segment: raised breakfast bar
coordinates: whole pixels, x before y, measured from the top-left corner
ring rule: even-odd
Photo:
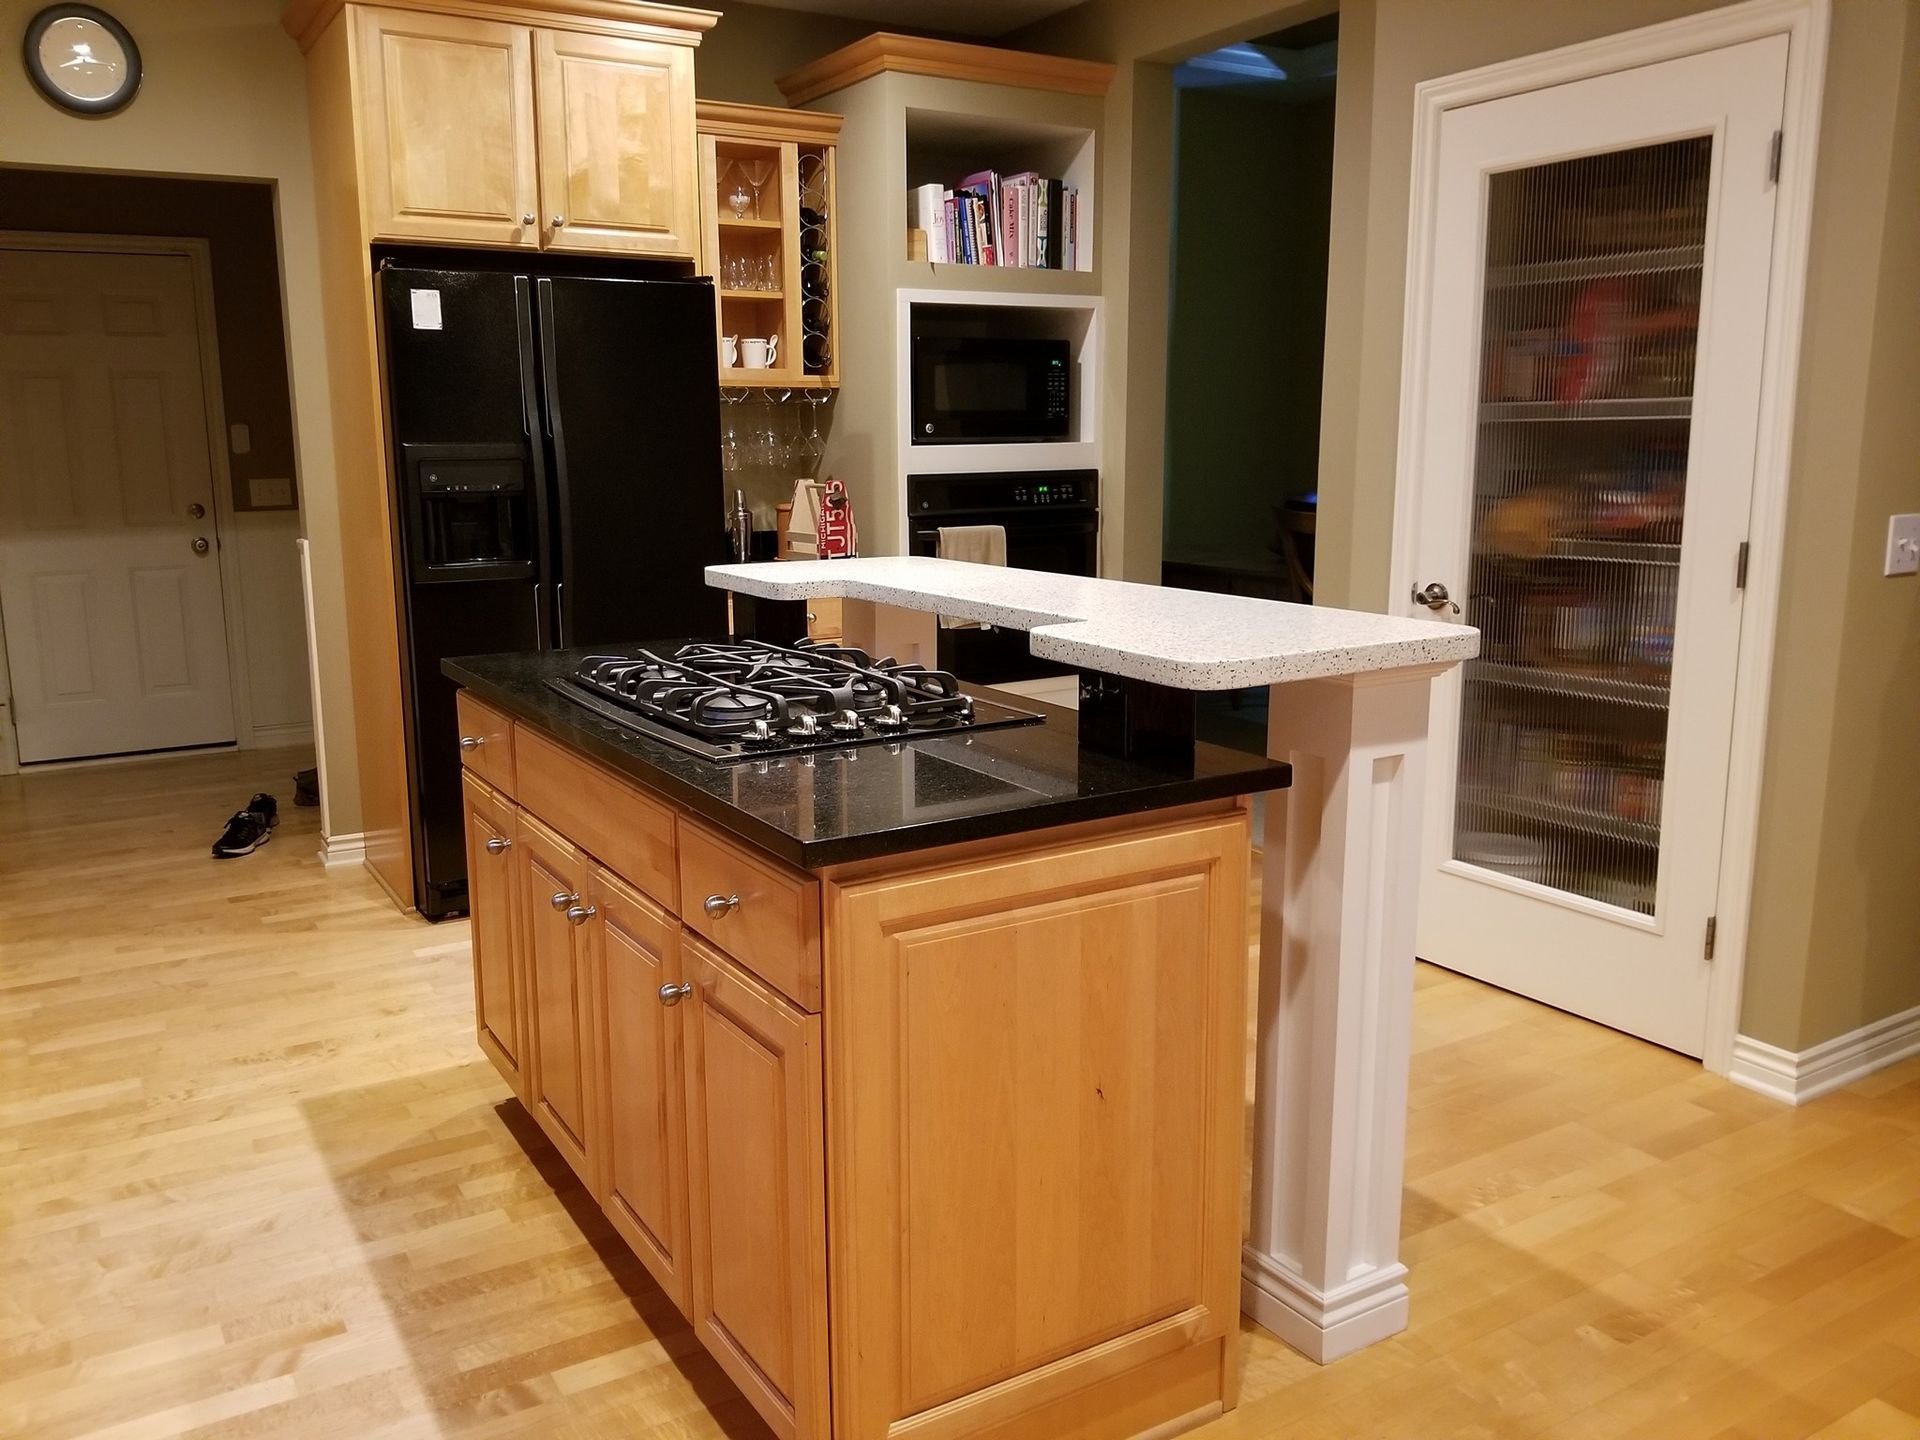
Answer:
[[[930,560],[857,560],[713,567],[709,580],[778,608],[828,594],[846,599],[843,646],[753,640],[448,660],[459,695],[480,1045],[752,1405],[782,1437],[939,1440],[1172,1435],[1236,1403],[1241,1307],[1310,1355],[1328,1360],[1406,1323],[1397,1234],[1411,978],[1411,894],[1428,680],[1478,643],[1468,628],[1085,580]],[[1081,669],[1082,714],[953,682],[932,670],[937,613],[1029,631],[1033,651]],[[1241,1244],[1250,794],[1268,800],[1253,1225]],[[1180,694],[1274,684],[1269,755],[1222,750],[1177,733]],[[721,752],[674,731],[690,707],[743,718]]]

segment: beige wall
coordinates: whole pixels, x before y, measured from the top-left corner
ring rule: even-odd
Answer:
[[[1920,420],[1909,394],[1920,363],[1919,305],[1920,61],[1912,0],[1835,0],[1789,524],[1743,1032],[1796,1050],[1920,1002],[1920,831],[1904,810],[1920,783],[1920,641],[1914,584],[1878,576],[1887,512],[1920,507]],[[1388,601],[1414,88],[1419,81],[1711,8],[1697,0],[1596,0],[1578,5],[1512,0],[1347,0],[1342,22],[1320,487],[1319,595],[1325,602],[1380,610]],[[1013,37],[1021,46],[1119,63],[1107,113],[1101,236],[1121,428],[1107,436],[1109,474],[1124,488],[1124,573],[1153,579],[1157,560],[1166,324],[1164,214],[1170,134],[1165,122],[1166,62],[1332,8],[1221,0],[1203,7],[1146,0],[1096,0]]]
[[[721,10],[723,19],[705,37],[696,54],[696,92],[700,98],[779,106],[785,103],[774,81],[808,62],[884,27],[869,22],[747,4],[726,4],[716,0],[705,0],[706,8]]]
[[[339,679],[324,690],[331,821],[335,832],[358,831],[359,799],[345,661],[340,547],[317,285],[316,234],[302,61],[296,46],[280,29],[274,0],[115,0],[114,13],[132,30],[142,50],[146,80],[132,105],[110,118],[81,118],[50,105],[15,67],[0,89],[0,158],[9,164],[267,180],[274,183],[285,290],[282,301],[291,370],[302,524],[313,551],[321,670]],[[290,543],[254,546],[254,531],[243,526],[242,544],[270,568],[280,596],[297,593],[298,571]],[[0,0],[0,36],[20,36],[43,0]],[[262,635],[257,664],[271,664],[282,682],[300,672],[281,641]]]

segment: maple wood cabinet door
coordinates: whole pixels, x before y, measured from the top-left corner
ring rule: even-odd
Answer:
[[[525,1098],[522,958],[518,948],[518,921],[512,850],[517,828],[515,806],[469,774],[463,777],[471,940],[474,970],[476,1031],[479,1044],[518,1096]]]
[[[540,241],[533,97],[532,32],[527,27],[428,12],[354,8],[364,196],[371,233],[377,239],[436,240],[465,245],[537,247]]]
[[[591,965],[588,922],[593,918],[592,900],[587,896],[589,861],[575,846],[523,811],[514,850],[518,852],[531,1038],[526,1103],[545,1133],[593,1194],[600,1194],[596,1162],[598,1048],[596,1038],[597,1003]]]
[[[833,1406],[835,1440],[880,1440],[897,1433],[1053,1435],[1069,1429],[1058,1406],[1092,1405],[1100,1385],[1151,1384],[1168,1416],[1232,1398],[1238,1318],[1241,1150],[1244,1122],[1247,820],[1239,816],[827,888],[827,1090],[832,1099]]]
[[[682,932],[682,953],[692,990],[685,1003],[687,1110],[692,1251],[692,1318],[699,1337],[781,1440],[823,1440],[827,1435],[827,1321],[820,1016],[804,1013],[694,936]]]
[[[692,48],[577,32],[538,30],[533,35],[538,96],[541,215],[545,245],[548,249],[625,252],[690,257],[698,254],[699,230]]]
[[[690,1307],[687,1244],[687,1157],[682,1060],[682,1024],[686,1009],[677,920],[609,871],[595,866],[590,894],[597,914],[592,923],[599,992],[603,997],[604,1110],[604,1208],[611,1222],[683,1312]]]

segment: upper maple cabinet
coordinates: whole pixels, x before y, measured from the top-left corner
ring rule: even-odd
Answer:
[[[712,12],[624,0],[400,0],[377,7],[336,0],[294,0],[283,21],[310,53],[310,84],[346,81],[349,102],[335,112],[352,125],[364,235],[368,240],[680,257],[697,256],[700,232],[692,50],[718,17]]]

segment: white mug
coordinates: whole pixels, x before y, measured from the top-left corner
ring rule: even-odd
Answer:
[[[739,352],[737,336],[723,336],[722,340],[723,352],[723,363],[729,368],[738,366],[739,361]]]
[[[779,336],[775,335],[764,339],[752,337],[741,339],[739,345],[742,367],[752,369],[768,368],[776,363]]]

